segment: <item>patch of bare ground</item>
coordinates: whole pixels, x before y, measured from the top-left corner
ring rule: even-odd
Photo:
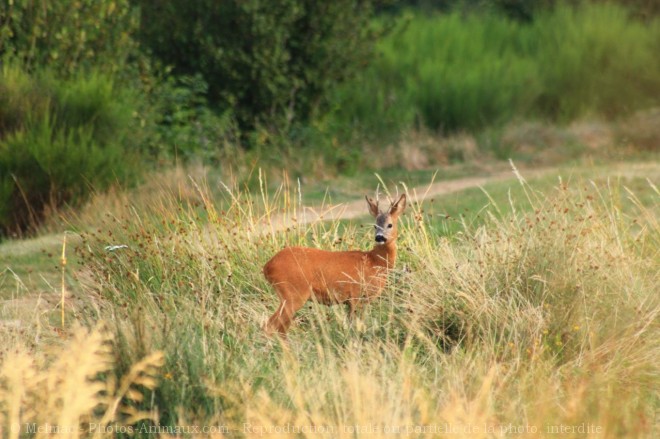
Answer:
[[[529,180],[554,175],[561,176],[565,178],[579,171],[563,170],[556,168],[519,169],[514,168],[485,175],[468,177],[444,181],[408,188],[409,194],[414,202],[420,203],[425,200],[462,191],[467,189],[484,186],[491,183],[523,178]],[[365,202],[362,197],[354,201],[316,206],[302,206],[297,217],[278,215],[271,217],[272,231],[280,231],[293,226],[309,225],[319,221],[347,220],[365,216]],[[628,178],[641,176],[652,179],[657,178],[660,173],[660,166],[656,163],[638,163],[634,164],[622,164],[595,169],[594,177]]]

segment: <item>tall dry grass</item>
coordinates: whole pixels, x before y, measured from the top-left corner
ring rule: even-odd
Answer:
[[[462,221],[461,231],[450,237],[437,235],[438,224],[448,220],[427,203],[413,204],[401,224],[400,259],[386,291],[357,321],[348,322],[346,310],[312,304],[300,312],[287,344],[265,337],[261,327],[278,302],[260,273],[262,264],[284,245],[300,244],[329,249],[366,248],[371,245],[371,225],[366,221],[304,224],[298,186],[287,183],[273,195],[264,190],[251,193],[233,185],[220,186],[223,201],[213,202],[208,185],[189,183],[200,202],[187,202],[174,192],[110,216],[98,230],[88,233],[80,250],[83,264],[78,274],[88,302],[75,316],[90,326],[100,318],[108,322],[115,362],[99,362],[100,372],[130,377],[132,368],[151,352],[164,352],[164,366],[149,400],[134,399],[130,407],[153,418],[133,424],[139,436],[141,426],[196,427],[188,432],[231,437],[503,437],[515,433],[518,437],[655,437],[658,432],[655,419],[660,358],[657,291],[660,236],[658,190],[650,183],[643,199],[627,191],[622,181],[559,180],[554,189],[539,191],[520,178],[525,196],[511,200],[507,209],[492,202],[477,221]],[[81,371],[79,388],[92,398],[100,384]],[[15,405],[4,404],[5,424],[16,417]],[[82,409],[66,416],[72,422],[84,418]],[[7,356],[5,364],[21,360],[24,356]],[[27,399],[22,408],[38,404]]]
[[[110,333],[100,325],[90,330],[79,328],[71,332],[68,344],[47,355],[32,353],[23,348],[18,348],[3,359],[0,375],[0,429],[5,437],[12,439],[23,437],[53,437],[70,438],[111,436],[117,431],[123,431],[141,420],[158,420],[158,413],[152,410],[143,410],[135,406],[144,400],[144,396],[155,388],[163,358],[162,353],[155,352],[132,365],[124,376],[119,377],[114,374],[114,358]]]

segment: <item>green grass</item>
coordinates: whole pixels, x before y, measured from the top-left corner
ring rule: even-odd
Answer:
[[[91,328],[104,320],[108,347],[112,348],[111,376],[125,377],[152,352],[163,351],[163,364],[153,361],[158,379],[131,393],[134,407],[149,415],[133,426],[150,425],[157,416],[161,425],[224,425],[235,435],[246,436],[245,424],[264,427],[282,424],[332,426],[338,429],[327,437],[355,437],[345,428],[349,425],[395,427],[449,423],[499,427],[510,424],[532,426],[593,424],[616,436],[654,437],[656,427],[639,419],[652,419],[657,400],[658,332],[654,321],[660,311],[657,295],[659,193],[644,178],[657,181],[657,165],[627,164],[602,168],[562,171],[564,186],[553,173],[523,185],[516,180],[485,185],[485,191],[470,190],[411,205],[401,224],[400,258],[384,294],[350,325],[343,308],[308,305],[298,316],[287,346],[265,337],[260,326],[275,308],[276,296],[261,274],[261,266],[283,245],[302,244],[329,249],[369,248],[372,229],[359,227],[362,221],[320,223],[271,234],[266,212],[292,208],[286,201],[296,198],[295,187],[277,196],[230,187],[229,203],[219,207],[205,186],[135,198],[87,231],[77,249],[75,300],[68,301],[64,338],[79,340],[60,351],[75,358],[83,340],[72,328],[75,322]],[[35,324],[26,323],[21,332],[10,332],[3,350],[34,339]],[[67,408],[17,412],[25,420],[61,419]],[[37,359],[58,339],[44,335],[32,350]],[[461,220],[442,233],[445,212]],[[11,242],[0,247],[5,255],[20,248]],[[26,252],[34,254],[43,243],[27,243]],[[28,381],[6,379],[3,385],[12,387]],[[106,251],[109,244],[127,244],[128,248]],[[51,373],[46,361],[37,360],[44,373]],[[608,175],[625,174],[607,184]],[[129,422],[118,415],[111,422]],[[55,325],[41,320],[44,329]],[[85,416],[96,419],[91,408]],[[35,257],[35,264],[49,263]]]
[[[431,182],[437,182],[451,180],[476,175],[488,175],[497,170],[506,169],[506,164],[502,163],[485,170],[474,164],[466,164],[444,167],[442,171],[433,168],[409,171],[401,168],[387,168],[372,172],[362,172],[348,176],[338,176],[331,179],[315,181],[302,185],[302,200],[305,205],[319,205],[323,203],[340,203],[354,200],[356,194],[362,193],[369,196],[375,192],[374,183],[382,182],[389,187],[402,183],[409,187],[415,187],[427,185]]]
[[[513,180],[513,174],[510,180],[491,182],[479,187],[470,188],[430,198],[423,203],[423,210],[430,229],[443,236],[451,236],[467,228],[472,229],[483,225],[490,213],[503,218],[513,213],[514,209],[524,212],[532,211],[534,204],[527,201],[528,188]],[[633,192],[644,205],[658,209],[655,193],[650,189],[649,181],[656,181],[659,176],[657,167],[641,163],[629,162],[618,166],[606,165],[586,168],[582,165],[566,165],[542,176],[529,179],[534,190],[541,193],[550,191],[560,186],[560,182],[576,190],[603,189],[609,185],[618,189],[612,193],[617,205],[624,210],[632,209],[629,191]],[[422,171],[413,174],[408,178],[395,172],[395,178],[382,178],[391,187],[402,181],[410,188],[420,186],[418,193],[422,194],[425,186],[420,179],[428,176],[427,184],[436,172]],[[371,222],[366,213],[360,220],[366,224]],[[437,173],[435,181],[443,181]],[[528,172],[522,170],[523,177]],[[514,205],[510,200],[518,200]],[[577,188],[577,181],[582,187]]]
[[[531,212],[536,204],[528,200],[530,190],[523,185],[506,181],[488,184],[482,188],[473,188],[432,200],[425,210],[430,220],[430,227],[439,234],[450,236],[467,227],[472,229],[483,225],[489,215],[496,215],[501,218],[505,218],[515,212]],[[615,205],[626,211],[632,208],[629,191],[635,193],[643,204],[657,211],[658,207],[654,192],[649,187],[649,178],[658,178],[657,170],[646,175],[630,176],[608,177],[608,171],[581,170],[568,167],[559,175],[555,173],[531,180],[531,184],[534,189],[530,195],[537,196],[536,192],[543,194],[563,185],[576,191],[605,190],[609,192]],[[517,200],[516,204],[510,201]]]
[[[22,294],[36,295],[41,294],[58,294],[61,280],[61,257],[63,241],[63,235],[48,235],[33,239],[8,241],[0,245],[0,300],[7,300],[14,296],[17,290]],[[72,237],[69,235],[69,245],[72,245]],[[79,240],[73,239],[74,243]]]
[[[563,4],[538,14],[532,23],[522,23],[498,15],[455,12],[423,16],[411,14],[401,20],[390,36],[379,44],[379,56],[361,76],[336,89],[334,124],[338,128],[356,131],[367,137],[381,140],[399,136],[401,132],[422,127],[433,131],[454,132],[476,132],[518,120],[534,119],[567,122],[586,117],[619,118],[636,110],[657,106],[660,93],[660,62],[655,54],[660,50],[660,20],[656,19],[643,23],[632,18],[625,8],[612,4],[593,4],[585,2],[576,7]]]
[[[41,236],[31,239],[13,240],[0,244],[0,266],[4,271],[0,283],[0,297],[10,298],[15,290],[17,277],[31,292],[47,291],[58,293],[60,277],[60,263],[63,235],[54,233],[64,228],[79,233],[101,232],[111,218],[124,214],[131,199],[155,217],[160,209],[175,209],[183,204],[192,207],[195,215],[202,221],[208,221],[207,212],[194,187],[176,191],[176,185],[189,185],[187,173],[178,173],[151,180],[154,186],[144,186],[136,191],[130,190],[114,199],[112,195],[97,194],[98,202],[92,202],[81,213],[64,213],[65,222],[51,220]],[[505,217],[513,211],[509,199],[525,200],[525,188],[516,182],[512,173],[510,180],[491,182],[484,185],[430,198],[422,204],[428,227],[436,233],[449,237],[469,226],[471,228],[483,225],[489,211]],[[301,185],[302,201],[305,206],[330,205],[354,201],[356,194],[373,194],[375,184],[381,181],[391,188],[402,182],[409,188],[420,187],[419,194],[430,184],[473,176],[475,172],[483,176],[511,169],[507,163],[485,171],[469,165],[444,168],[441,172],[433,169],[410,171],[399,169],[388,169],[375,173],[362,173],[351,177],[343,176],[330,180],[314,181]],[[595,168],[583,168],[581,164],[567,165],[547,175],[531,179],[531,183],[536,191],[548,191],[558,186],[560,175],[565,183],[594,179],[599,187],[607,185],[607,175],[619,175],[611,183],[625,186],[637,195],[644,205],[651,206],[654,202],[654,193],[649,190],[648,179],[657,180],[658,174],[653,165],[634,162],[618,165],[601,165]],[[366,228],[367,234],[371,229],[371,220],[366,211],[363,216],[355,220],[338,220],[336,224],[324,223],[320,232],[342,235],[354,226]],[[213,202],[220,210],[232,204],[220,186],[209,193]],[[69,265],[75,267],[79,262],[70,249],[80,244],[78,234],[69,234]],[[206,177],[202,177],[199,170],[189,172],[196,181],[213,181],[221,178],[212,169]],[[617,197],[626,210],[631,208],[627,190],[617,190]],[[281,193],[280,186],[271,185],[266,195],[271,199]],[[517,210],[528,211],[533,207],[528,203],[517,203]],[[179,202],[157,200],[179,196]],[[108,242],[112,245],[124,243],[120,238]],[[177,182],[171,187],[167,187],[166,183]],[[73,285],[73,279],[67,279]]]

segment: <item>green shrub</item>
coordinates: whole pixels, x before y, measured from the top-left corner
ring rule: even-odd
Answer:
[[[81,200],[93,190],[106,188],[115,181],[125,182],[132,178],[138,167],[133,157],[138,154],[133,136],[128,136],[134,118],[135,104],[132,96],[119,90],[108,77],[99,74],[80,75],[70,80],[60,80],[46,74],[29,75],[18,69],[4,66],[0,83],[0,216],[0,233],[4,234],[24,231],[37,225],[46,209]]]
[[[149,110],[154,126],[153,136],[149,142],[149,154],[152,159],[169,161],[178,160],[186,162],[196,159],[206,162],[216,162],[222,159],[222,154],[228,145],[236,143],[239,137],[232,111],[218,114],[210,108],[208,101],[208,83],[199,75],[181,76],[177,78],[170,76],[163,78],[149,95]]]
[[[539,115],[555,120],[568,121],[587,115],[600,115],[610,118],[624,116],[634,110],[647,108],[660,104],[660,59],[657,55],[660,51],[660,19],[645,24],[630,18],[627,9],[614,4],[587,5],[578,9],[566,7],[556,8],[553,13],[539,16],[532,29],[535,44],[531,45],[530,55],[535,57],[543,85],[543,92],[536,103],[536,110]]]
[[[361,66],[370,51],[371,32],[369,25],[373,0],[344,0],[329,2],[306,0],[249,1],[177,0],[164,4],[141,0],[135,0],[141,8],[140,41],[157,59],[172,67],[175,75],[191,76],[199,73],[208,84],[208,94],[211,104],[222,112],[232,109],[242,130],[250,131],[260,126],[273,130],[288,129],[293,122],[307,120],[321,104],[329,88],[344,79]]]
[[[390,134],[408,128],[413,121],[434,130],[453,131],[479,129],[492,123],[502,122],[511,119],[517,110],[529,108],[539,90],[536,67],[533,61],[522,56],[511,35],[519,31],[520,24],[495,16],[463,16],[457,12],[442,16],[410,17],[379,46],[381,57],[360,80],[348,84],[337,92],[339,97],[337,116],[343,122],[368,131],[386,121]]]
[[[134,54],[137,47],[132,38],[132,33],[137,29],[138,17],[128,0],[16,0],[0,3],[0,58],[16,60],[30,71],[47,66],[61,76],[75,75],[82,68],[93,68],[107,72],[117,72],[124,68],[129,57]]]
[[[390,35],[378,45],[379,56],[367,71],[333,91],[333,113],[327,125],[331,127],[350,127],[344,132],[373,133],[384,138],[418,126],[447,132],[476,131],[499,126],[516,119],[542,118],[562,122],[588,116],[616,118],[660,104],[660,84],[660,19],[642,22],[632,18],[628,10],[618,5],[585,3],[577,8],[562,4],[550,9],[539,9],[532,23],[525,23],[496,14],[455,12],[425,16],[407,15]]]

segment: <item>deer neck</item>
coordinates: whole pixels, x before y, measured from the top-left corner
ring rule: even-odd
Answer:
[[[392,268],[394,266],[397,254],[396,240],[393,240],[381,245],[377,245],[369,252],[376,265],[382,266],[388,269]]]

